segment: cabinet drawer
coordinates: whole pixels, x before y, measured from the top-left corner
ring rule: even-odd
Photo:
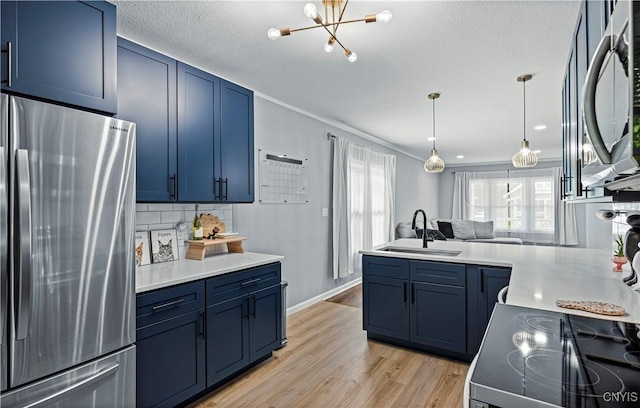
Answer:
[[[460,286],[466,286],[466,275],[465,270],[466,268],[464,264],[459,264],[423,261],[411,261],[410,272],[410,279],[413,281],[433,283]]]
[[[363,275],[370,276],[386,277],[400,279],[409,279],[409,260],[396,258],[373,256],[364,255],[362,260],[363,264]]]
[[[281,265],[280,262],[231,273],[216,277],[211,278],[206,281],[207,305],[211,305],[265,288],[279,284],[281,280]]]
[[[142,327],[176,316],[205,307],[205,293],[203,280],[197,282],[189,283],[138,295],[136,303],[136,322],[138,328]]]

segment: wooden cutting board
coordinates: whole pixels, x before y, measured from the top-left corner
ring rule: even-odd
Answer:
[[[224,223],[216,216],[209,214],[202,214],[203,230],[203,235],[206,239],[211,233],[216,226],[219,232],[226,232]]]
[[[556,305],[563,308],[581,310],[603,315],[619,316],[625,315],[626,311],[623,307],[614,304],[596,301],[584,301],[562,300],[556,300]]]

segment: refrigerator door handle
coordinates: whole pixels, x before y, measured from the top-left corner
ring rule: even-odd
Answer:
[[[87,388],[101,381],[110,376],[115,375],[119,368],[119,363],[115,363],[106,367],[95,374],[79,382],[31,404],[25,406],[25,408],[39,408],[53,405],[56,402],[66,397],[70,394]]]
[[[7,206],[6,171],[5,166],[6,162],[5,158],[5,148],[0,146],[0,268],[4,269],[8,265],[7,260],[7,243],[8,239],[7,224]],[[8,293],[8,286],[7,271],[3,269],[0,273],[0,299],[3,303],[6,301]],[[4,337],[6,310],[5,303],[0,308],[0,344],[2,344]]]
[[[18,247],[16,259],[17,285],[16,303],[17,307],[16,330],[16,340],[21,340],[27,338],[31,299],[31,213],[30,190],[30,179],[28,158],[28,154],[27,150],[21,149],[17,149],[16,154],[16,180],[18,221]]]

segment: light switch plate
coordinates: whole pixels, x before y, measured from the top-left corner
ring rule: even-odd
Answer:
[[[322,208],[322,216],[324,217],[328,217],[328,208]]]

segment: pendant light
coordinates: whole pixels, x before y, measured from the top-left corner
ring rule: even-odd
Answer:
[[[435,99],[439,99],[440,95],[439,93],[431,93],[427,97],[433,101],[433,147],[431,151],[431,156],[425,161],[424,166],[424,170],[428,173],[438,173],[443,171],[445,167],[444,161],[440,158],[438,156],[435,144],[436,137],[435,136]]]
[[[529,143],[526,139],[526,98],[525,83],[533,78],[530,74],[518,76],[517,81],[523,83],[523,140],[521,143],[521,149],[512,157],[512,162],[515,167],[532,167],[536,166],[538,159],[537,155],[529,147]]]

